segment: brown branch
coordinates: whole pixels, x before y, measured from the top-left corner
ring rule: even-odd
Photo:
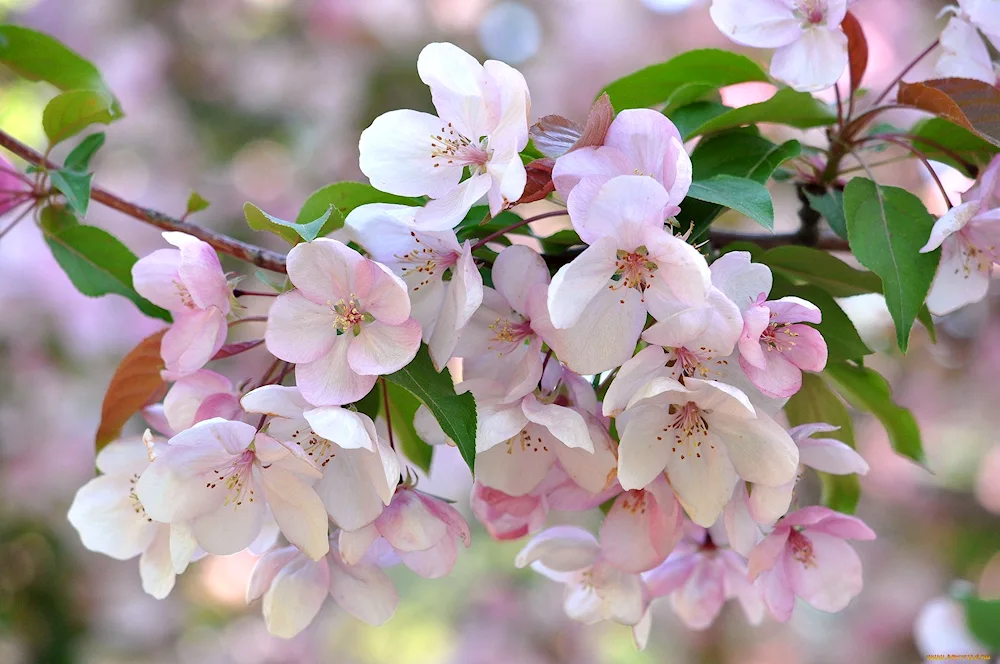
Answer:
[[[108,207],[139,220],[165,230],[183,232],[203,240],[221,253],[229,255],[267,270],[282,273],[286,273],[286,260],[283,254],[246,243],[208,229],[129,202],[99,187],[94,186],[91,192],[92,199]],[[0,145],[31,164],[50,170],[57,170],[59,166],[49,160],[43,155],[4,132],[0,131]]]

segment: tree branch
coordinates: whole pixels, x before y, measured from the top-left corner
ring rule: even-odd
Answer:
[[[218,251],[267,270],[282,273],[286,273],[286,260],[283,254],[240,241],[223,234],[208,229],[129,202],[104,189],[94,186],[91,192],[92,200],[139,220],[165,230],[183,232],[203,240]],[[60,166],[47,159],[41,154],[4,132],[0,131],[0,145],[31,164],[51,170],[56,170]]]

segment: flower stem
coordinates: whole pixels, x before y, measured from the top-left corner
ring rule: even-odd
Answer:
[[[568,210],[557,210],[522,219],[487,236],[478,241],[472,246],[472,250],[478,249],[495,239],[535,221],[552,217],[568,215]]]
[[[880,103],[901,80],[908,73],[939,44],[939,40],[936,40],[908,64],[893,80],[879,96],[874,100],[873,105]]]
[[[382,397],[386,421],[386,426],[389,440],[389,444],[392,449],[395,449],[393,435],[390,411],[390,401],[387,386],[387,382],[384,377],[380,377],[379,382],[381,383]]]

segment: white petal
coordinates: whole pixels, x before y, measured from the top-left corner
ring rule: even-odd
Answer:
[[[709,427],[725,444],[734,467],[742,478],[753,483],[779,486],[794,479],[798,468],[798,449],[785,430],[764,413],[759,413],[756,419],[737,418],[717,411],[711,414]]]
[[[772,76],[787,83],[796,90],[811,92],[823,90],[834,85],[843,73],[848,63],[847,36],[838,28],[832,30],[817,26],[805,29],[800,38],[794,42],[778,49],[772,57],[770,71]]]
[[[214,511],[191,520],[191,529],[199,544],[206,552],[217,555],[228,555],[236,553],[248,547],[260,533],[265,514],[265,501],[259,486],[255,490],[254,500],[250,501],[248,493],[239,505],[231,504],[220,507]]]
[[[710,9],[711,16],[717,27],[732,40],[739,44],[761,48],[776,48],[790,43],[799,37],[802,31],[800,19],[793,13],[790,3],[779,0],[714,0]]]
[[[747,252],[735,251],[724,254],[710,265],[713,285],[723,292],[742,311],[746,310],[762,295],[766,296],[770,292],[772,285],[772,277],[770,269],[764,264],[751,262],[751,255]]]
[[[282,638],[290,638],[298,634],[310,624],[320,609],[328,593],[330,571],[326,561],[313,562],[304,556],[296,556],[280,570],[264,595],[262,606],[264,619],[269,633]]]
[[[603,402],[603,415],[610,417],[616,416],[624,410],[632,396],[642,387],[665,370],[665,364],[667,357],[662,348],[658,346],[648,346],[622,365],[606,392]]]
[[[452,269],[452,279],[446,284],[446,293],[434,331],[428,343],[430,355],[436,370],[441,371],[453,355],[460,333],[483,302],[484,290],[482,278],[475,264],[471,251],[471,244],[467,241],[458,262]]]
[[[515,567],[523,568],[537,561],[549,569],[559,572],[570,572],[587,568],[597,560],[600,550],[597,540],[591,533],[575,526],[555,526],[536,535],[521,551],[515,559]]]
[[[552,404],[545,404],[537,400],[533,394],[529,394],[521,401],[522,409],[526,417],[531,421],[548,429],[553,436],[568,447],[582,449],[592,452],[594,448],[586,422],[581,414],[571,408]]]
[[[266,492],[267,501],[282,533],[289,541],[314,560],[318,560],[329,552],[328,527],[328,517],[322,502],[314,490],[297,476],[279,468],[273,467],[260,470],[261,482]]]
[[[615,239],[611,237],[601,237],[571,262],[559,269],[552,279],[548,294],[548,307],[552,324],[557,328],[564,329],[572,326],[579,320],[587,306],[600,290],[609,288],[610,280],[616,269],[616,259],[618,247]]]
[[[426,45],[418,55],[417,68],[421,80],[430,88],[434,104],[441,117],[454,125],[455,129],[471,140],[476,140],[481,136],[489,133],[496,125],[497,118],[489,119],[481,85],[483,78],[483,67],[475,58],[451,43],[437,42]]]
[[[331,564],[330,573],[329,592],[340,607],[355,617],[369,624],[378,626],[385,623],[393,614],[399,602],[398,594],[392,581],[378,566],[366,559],[352,566],[345,564],[338,554],[334,553],[329,559]]]
[[[619,446],[618,479],[624,489],[642,489],[662,473],[667,464],[673,439],[672,431],[666,431],[670,421],[666,411],[662,406],[640,405],[628,411],[630,415],[620,432],[621,438]]]
[[[710,431],[700,446],[693,449],[684,441],[677,441],[676,445],[668,448],[667,475],[679,501],[692,521],[706,528],[715,523],[731,497],[735,484],[739,478],[721,441]],[[674,444],[668,438],[665,443]]]
[[[375,525],[368,525],[356,531],[340,530],[337,546],[341,558],[346,564],[351,565],[357,564],[365,555],[375,541],[381,537]]]
[[[490,407],[483,404],[477,408],[477,418],[476,447],[477,453],[484,452],[494,446],[511,438],[519,433],[528,424],[528,420],[520,407],[519,403],[509,406]]]
[[[411,110],[394,110],[377,117],[369,127],[362,132],[359,143],[360,155],[360,169],[377,189],[402,196],[417,196],[426,195],[437,198],[447,194],[457,186],[462,174],[462,164],[448,164],[446,159],[433,158],[433,137],[447,131],[446,123],[436,116]]]
[[[141,556],[139,566],[143,590],[148,594],[157,599],[163,599],[168,596],[174,586],[175,580],[175,573],[170,554],[170,526],[163,524],[158,524],[156,537],[147,549]]]
[[[251,573],[247,588],[246,601],[249,604],[262,596],[270,587],[278,573],[289,563],[297,557],[305,558],[295,547],[289,546],[268,552],[257,561]]]
[[[249,392],[241,398],[240,403],[246,412],[266,414],[276,417],[293,419],[301,419],[303,411],[311,409],[312,405],[303,398],[297,388],[278,385],[265,385]]]
[[[444,231],[452,228],[462,221],[471,208],[489,191],[492,184],[492,179],[488,174],[479,173],[462,182],[446,193],[432,200],[419,210],[414,220],[414,228],[427,231]]]
[[[133,487],[133,477],[125,475],[104,475],[91,480],[78,490],[68,513],[69,521],[78,532],[85,548],[122,560],[130,559],[140,554],[148,547],[160,525],[152,522],[130,497]]]
[[[501,251],[493,265],[492,276],[495,289],[500,293],[513,310],[523,315],[528,316],[527,304],[528,294],[536,284],[548,284],[550,279],[548,270],[543,259],[536,251],[524,245],[512,245]]]
[[[305,411],[302,415],[316,434],[336,444],[343,449],[359,449],[374,450],[375,441],[371,438],[362,414],[336,406],[326,406]]]

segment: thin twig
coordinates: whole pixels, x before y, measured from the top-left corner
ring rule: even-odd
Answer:
[[[165,230],[185,232],[204,241],[220,252],[271,271],[285,273],[285,255],[240,241],[223,234],[174,218],[160,212],[131,203],[99,187],[94,186],[91,191],[91,199],[134,218]],[[43,155],[4,132],[0,131],[0,145],[30,163],[48,170],[56,170],[60,167],[49,160]]]
[[[931,45],[922,52],[901,71],[878,97],[874,100],[873,105],[880,103],[901,80],[908,73],[939,44],[939,40],[935,40]]]
[[[473,251],[480,248],[489,242],[510,232],[526,225],[532,222],[547,218],[568,215],[568,210],[557,210],[522,219],[487,236],[475,243],[472,247]]]
[[[231,328],[231,327],[245,323],[256,322],[265,322],[268,320],[266,316],[251,316],[249,317],[245,317],[231,322],[227,325]]]
[[[388,432],[389,444],[392,449],[395,449],[393,435],[390,411],[390,403],[387,386],[387,382],[383,376],[378,379],[381,384],[382,393],[387,430]]]
[[[25,218],[35,208],[32,206],[28,206],[7,226],[0,232],[0,240]],[[19,205],[23,204],[23,202],[17,204]]]
[[[913,146],[904,141],[889,137],[884,135],[863,137],[857,140],[858,143],[868,142],[881,140],[903,148],[909,151],[920,160],[927,170],[938,187],[949,210],[953,207],[951,200],[939,176],[934,170],[925,154]]]
[[[845,119],[844,118],[841,94],[839,88],[839,84],[835,84],[833,87],[835,93],[835,97],[837,112],[837,125],[842,130],[844,126]]]

